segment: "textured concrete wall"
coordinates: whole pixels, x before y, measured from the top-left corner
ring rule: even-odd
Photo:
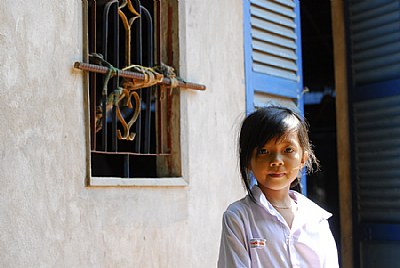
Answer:
[[[243,196],[243,191],[238,170],[237,149],[236,143],[239,124],[245,113],[245,95],[243,45],[243,33],[242,0],[209,1],[196,0],[194,1],[181,1],[186,15],[184,23],[185,27],[182,34],[185,38],[181,57],[185,63],[187,77],[191,80],[205,83],[208,88],[206,93],[200,93],[184,92],[183,97],[183,114],[188,113],[187,124],[184,124],[183,137],[187,139],[188,148],[182,148],[183,159],[188,158],[189,194],[189,226],[196,226],[194,231],[190,227],[192,234],[193,251],[191,255],[193,267],[215,267],[215,261],[218,250],[222,211],[226,208],[227,203]]]
[[[242,196],[244,192],[239,179],[236,155],[236,139],[238,124],[245,110],[245,94],[243,69],[242,0],[180,0],[181,75],[189,81],[207,84],[207,92],[184,91],[181,95],[182,145],[182,164],[184,177],[190,184],[186,187],[123,187],[85,188],[85,178],[87,171],[85,105],[82,73],[72,68],[73,62],[82,60],[82,1],[75,0],[55,1],[49,0],[17,1],[1,1],[0,44],[0,105],[2,109],[0,119],[0,267],[215,267],[218,249],[222,213],[227,204]]]

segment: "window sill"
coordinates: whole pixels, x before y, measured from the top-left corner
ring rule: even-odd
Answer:
[[[91,177],[90,180],[89,187],[184,187],[189,185],[184,179],[180,177],[166,178],[132,178],[128,179],[122,178],[113,178],[95,177]]]

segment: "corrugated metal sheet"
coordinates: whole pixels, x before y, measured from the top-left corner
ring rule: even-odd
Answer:
[[[296,15],[295,10],[296,6],[294,0],[251,0],[250,3],[252,42],[252,51],[253,71],[295,81],[298,81],[298,73],[296,50],[296,28],[295,19]]]
[[[352,59],[353,65],[353,82],[355,86],[390,80],[400,78],[400,0],[360,1],[350,1],[350,22],[351,38],[353,55]]]
[[[354,114],[356,167],[356,176],[358,189],[357,194],[360,220],[400,222],[400,105],[400,96],[383,98],[365,101],[354,104],[353,108]]]

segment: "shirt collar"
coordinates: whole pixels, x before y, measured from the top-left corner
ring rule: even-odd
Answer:
[[[270,214],[275,215],[279,215],[279,214],[269,201],[267,200],[265,196],[261,190],[258,185],[254,185],[251,190],[253,195],[255,199],[257,204],[264,208]]]
[[[295,191],[290,191],[295,197],[297,201],[298,207],[298,213],[304,217],[307,218],[313,218],[317,220],[326,220],[328,219],[333,215],[303,195]]]
[[[295,191],[291,190],[290,189],[289,194],[298,205],[298,215],[301,215],[301,218],[310,219],[321,220],[330,218],[333,215],[319,206],[303,195]],[[254,185],[251,189],[253,195],[256,201],[256,203],[260,205],[266,209],[269,213],[276,216],[278,212],[273,208],[272,204],[268,201],[258,185]]]

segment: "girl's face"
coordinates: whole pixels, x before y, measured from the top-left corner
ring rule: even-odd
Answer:
[[[267,190],[288,190],[291,184],[296,178],[300,170],[306,161],[307,157],[307,153],[302,151],[296,132],[292,131],[280,139],[273,138],[260,149],[256,148],[253,152],[250,162],[249,168],[253,173],[262,191]]]

